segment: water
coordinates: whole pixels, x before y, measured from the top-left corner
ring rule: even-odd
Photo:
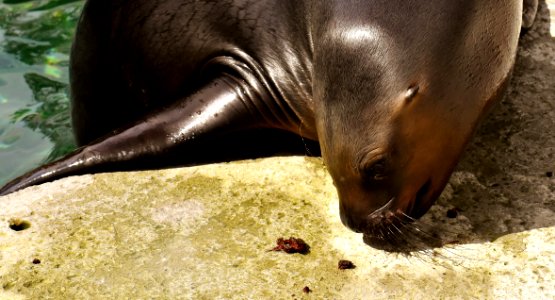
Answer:
[[[0,5],[0,185],[32,168],[61,156],[76,147],[71,132],[69,113],[68,68],[69,52],[76,24],[83,2],[75,0],[56,0],[40,1],[18,0],[4,0]]]

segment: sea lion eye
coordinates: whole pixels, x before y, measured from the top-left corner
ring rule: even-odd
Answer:
[[[381,157],[377,159],[376,159],[369,163],[364,165],[361,169],[363,176],[368,179],[376,181],[380,181],[386,179],[387,177],[387,161],[385,157]]]

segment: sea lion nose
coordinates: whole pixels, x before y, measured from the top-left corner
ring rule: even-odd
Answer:
[[[381,227],[390,223],[403,223],[410,222],[422,216],[429,208],[436,198],[433,193],[432,180],[430,177],[416,188],[408,185],[404,187],[391,186],[386,180],[378,184],[373,184],[349,190],[342,190],[340,193],[340,214],[343,224],[355,232],[360,232],[371,235],[375,233],[376,228]]]
[[[389,196],[389,194],[382,189],[371,192],[366,191],[363,195],[340,201],[340,215],[342,223],[347,227],[356,232],[361,233],[367,233],[373,229],[382,219],[382,214],[388,211],[393,202],[394,198]]]
[[[340,205],[340,218],[343,225],[355,232],[359,233],[363,231],[359,230],[361,229],[360,222],[361,218],[358,216],[353,216],[353,214],[349,212],[348,212],[344,209],[343,205]]]

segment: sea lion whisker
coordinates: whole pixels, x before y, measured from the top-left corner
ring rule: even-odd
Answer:
[[[443,259],[441,260],[448,262],[453,265],[449,267],[442,265],[441,266],[445,268],[450,269],[452,270],[452,266],[454,266],[455,267],[461,267],[467,270],[470,270],[471,268],[467,266],[467,263],[471,261],[480,261],[468,256],[461,255],[442,247],[438,249],[434,249],[433,254],[433,256],[438,257]],[[446,255],[441,252],[446,252],[450,255]]]
[[[444,244],[442,239],[418,227],[416,222],[411,224],[411,226],[406,226],[407,230],[422,240],[429,248],[428,250],[432,251],[435,256],[439,255],[438,249],[449,253],[454,256],[456,256],[465,260],[474,260],[466,256],[458,253],[454,251],[454,247],[449,246],[448,244]],[[463,262],[457,262],[451,257],[446,256],[442,254],[441,257],[447,259],[456,265],[463,265]],[[439,244],[432,242],[434,240],[440,243]],[[462,249],[460,247],[457,247],[457,251]],[[464,251],[464,247],[462,248]]]
[[[402,211],[399,211],[400,214],[404,217],[410,220],[411,221],[417,221],[419,220],[414,218]]]
[[[394,228],[396,227],[392,224],[385,225],[384,223],[383,227],[384,226],[389,234],[387,235],[391,238],[388,239],[391,241],[398,241],[399,238],[402,238],[402,236],[399,236],[399,234],[397,232],[393,231],[392,227]]]
[[[418,243],[413,243],[416,241],[403,230],[394,223],[396,222],[382,222],[377,225],[377,228],[383,233],[384,239],[382,239],[382,243],[378,247],[387,251],[408,254],[413,251],[418,250],[422,248]]]
[[[409,219],[414,220],[412,221],[416,224],[425,225],[431,227],[438,227],[438,225],[432,224],[429,223],[421,218],[422,219],[415,219],[411,217],[405,213],[404,212],[400,212],[402,215]],[[452,231],[447,228],[441,228],[441,232],[451,234],[453,237],[454,238],[458,237],[460,234],[460,232],[458,232]]]
[[[441,223],[435,224],[429,221],[423,220],[422,219],[417,221],[416,220],[415,224],[419,224],[421,226],[426,226],[430,228],[435,228],[436,230],[441,232],[442,234],[451,239],[458,239],[461,233],[451,230],[445,226],[449,224]]]
[[[443,244],[443,239],[439,236],[426,230],[421,227],[417,223],[413,223],[410,227],[410,229],[414,231],[421,236],[431,241],[435,241],[438,242],[433,245],[435,246],[442,246]]]
[[[426,244],[422,245],[421,244],[417,242],[419,241],[418,237],[416,237],[416,244],[414,240],[415,236],[410,234],[412,232],[410,231],[405,231],[398,227],[393,223],[392,222],[391,227],[395,228],[403,237],[403,239],[409,247],[407,248],[411,249],[411,253],[413,251],[418,251],[422,250],[426,248]]]
[[[383,205],[379,208],[375,210],[367,216],[367,219],[372,219],[378,217],[380,217],[380,215],[383,215],[391,206],[395,199],[395,197],[391,197],[390,200]]]
[[[449,236],[443,238],[424,229],[422,226],[426,226],[432,228],[436,228],[437,230],[437,225],[429,224],[423,220],[419,219],[412,222],[413,226],[411,228],[418,231],[422,234],[426,235],[427,237],[431,239],[436,240],[441,243],[442,246],[446,245],[450,242],[445,242],[445,240],[455,240],[458,235],[459,237],[459,233],[442,228],[440,230],[442,234],[446,234],[445,233],[449,234]],[[401,214],[410,219],[414,219],[409,217],[409,216],[401,212]]]
[[[433,247],[437,247],[438,243],[443,246],[443,240],[439,237],[431,233],[430,233],[423,229],[418,226],[420,224],[417,222],[411,222],[406,224],[406,229],[416,236],[417,236],[424,242],[428,244],[428,246]],[[435,239],[436,243],[432,243]]]
[[[463,256],[459,256],[443,248],[439,248],[429,247],[424,240],[420,247],[413,247],[416,248],[412,251],[410,251],[410,255],[415,258],[423,262],[432,264],[435,266],[440,266],[446,269],[453,270],[452,266],[459,266],[466,268],[464,265],[464,261],[469,259]],[[458,257],[463,259],[463,261],[458,260],[450,256],[445,255],[440,251],[446,251],[451,254]],[[451,266],[442,264],[438,264],[438,262],[444,262],[446,261],[450,262]],[[438,260],[437,258],[442,258],[442,260]]]
[[[437,255],[433,249],[425,249],[417,251],[412,251],[410,254],[411,258],[413,258],[417,259],[421,262],[427,264],[433,265],[435,268],[435,266],[439,266],[446,269],[451,269],[451,268],[442,264],[438,263],[439,262],[437,258]]]

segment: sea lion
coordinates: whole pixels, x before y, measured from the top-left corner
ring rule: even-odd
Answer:
[[[514,63],[521,24],[531,26],[537,1],[515,1],[448,0],[416,1],[396,0],[350,1],[246,0],[214,1],[88,0],[77,28],[70,64],[73,124],[77,141],[84,146],[66,157],[15,179],[0,190],[2,196],[25,187],[69,175],[106,170],[135,169],[175,164],[193,164],[211,160],[226,160],[240,155],[232,149],[255,150],[247,155],[258,154],[263,143],[271,143],[270,150],[291,150],[287,143],[271,141],[283,132],[301,136],[303,140],[318,141],[324,160],[339,194],[341,221],[352,230],[363,233],[368,244],[399,244],[399,237],[395,233],[406,223],[423,215],[442,191],[472,134],[490,106],[503,95]],[[241,137],[241,145],[234,143]]]

